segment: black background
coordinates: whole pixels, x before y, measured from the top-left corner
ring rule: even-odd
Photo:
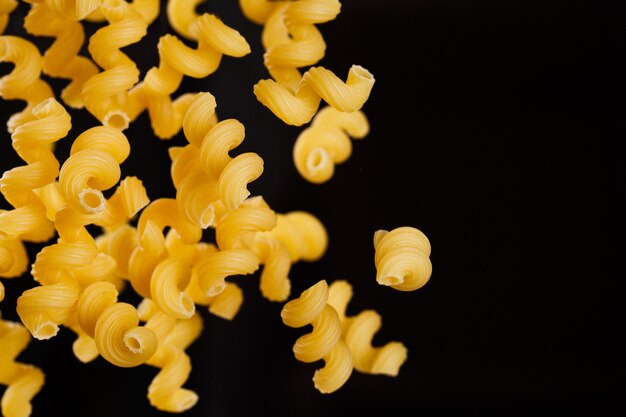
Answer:
[[[300,179],[291,161],[292,145],[301,128],[287,127],[255,100],[251,85],[268,75],[262,66],[261,28],[245,20],[235,2],[208,1],[198,9],[215,13],[246,36],[254,53],[242,59],[225,58],[218,72],[204,80],[184,80],[182,91],[209,91],[217,97],[219,118],[238,118],[247,128],[247,138],[237,152],[256,151],[265,161],[265,173],[250,187],[280,213],[303,208],[317,215],[327,226],[331,241],[327,254],[316,264],[296,264],[291,273],[294,296],[320,279],[349,279],[356,293],[348,309],[349,316],[369,307],[383,314],[383,327],[373,341],[379,345],[391,340],[404,341],[410,354],[397,379],[354,373],[346,385],[332,395],[318,394],[310,380],[318,364],[302,364],[293,357],[291,345],[303,332],[285,327],[280,320],[281,305],[260,298],[258,276],[234,278],[245,290],[245,305],[232,323],[206,314],[203,336],[188,349],[194,367],[187,385],[201,397],[188,416],[423,415],[538,415],[547,414],[624,415],[626,384],[624,229],[624,156],[617,143],[624,139],[622,77],[617,61],[624,51],[624,5],[579,1],[346,0],[336,21],[319,26],[329,46],[321,63],[344,79],[351,64],[363,65],[376,75],[376,84],[364,110],[372,123],[370,136],[354,145],[353,157],[338,167],[332,180],[318,187]],[[34,416],[135,416],[166,415],[151,408],[145,395],[156,368],[117,369],[101,359],[85,366],[72,357],[73,334],[65,329],[53,340],[33,343],[19,358],[39,366],[46,372],[46,386],[34,400]],[[431,239],[434,271],[430,282],[418,292],[402,293],[375,284],[372,232],[406,225],[419,227]],[[169,176],[167,146],[184,143],[182,136],[165,143],[153,137],[145,113],[125,132],[132,144],[131,158],[121,166],[125,174],[139,175],[152,199],[174,195]],[[157,63],[156,42],[170,28],[163,13],[140,44],[124,49],[144,70]],[[33,285],[31,278],[4,281],[9,296],[0,306],[4,318],[16,320],[15,300],[21,291]],[[75,135],[97,123],[87,113],[72,111],[74,130],[57,147],[62,162]],[[13,155],[6,131],[0,141],[2,170],[22,163]],[[26,5],[12,16],[9,33],[19,33]],[[20,102],[2,102],[2,121],[23,106]],[[49,39],[39,39],[40,47],[50,45]],[[2,63],[2,75],[12,67]],[[56,89],[66,81],[53,80]],[[97,27],[85,25],[90,35]],[[123,299],[138,301],[132,293]]]

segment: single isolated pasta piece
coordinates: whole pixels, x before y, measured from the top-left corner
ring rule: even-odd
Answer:
[[[377,271],[377,283],[402,291],[414,291],[425,285],[431,277],[432,271],[432,265],[430,259],[431,247],[428,238],[418,229],[411,227],[399,227],[390,232],[383,230],[378,230],[374,235],[375,258],[374,260]]]

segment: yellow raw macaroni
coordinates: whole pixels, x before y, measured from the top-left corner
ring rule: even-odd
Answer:
[[[324,359],[326,365],[315,372],[313,379],[315,387],[322,393],[331,393],[340,388],[350,377],[353,367],[352,356],[346,344],[341,340],[342,328],[340,320],[336,310],[328,302],[329,291],[326,281],[322,280],[302,293],[299,298],[289,301],[281,311],[282,321],[289,327],[299,328],[311,324],[313,328],[313,332],[300,337],[296,342],[293,348],[294,354],[298,360],[309,363]]]
[[[30,336],[25,328],[17,323],[0,319],[0,384],[7,387],[0,402],[0,409],[4,417],[28,417],[32,411],[31,400],[40,390],[44,382],[44,374],[40,369],[32,365],[16,362],[16,358],[26,347],[30,341]]]
[[[84,33],[82,25],[78,22],[62,19],[52,12],[45,3],[33,4],[33,5],[24,22],[25,29],[32,35],[54,37],[55,41],[49,49],[43,54],[43,72],[47,75],[71,80],[68,86],[62,91],[61,96],[66,104],[74,108],[82,108],[84,105],[82,97],[82,88],[86,81],[98,73],[98,69],[90,59],[78,55],[84,41]]]
[[[372,347],[372,339],[382,325],[380,316],[375,310],[366,310],[353,317],[346,317],[346,311],[347,305],[352,297],[352,286],[346,281],[336,281],[331,284],[329,291],[328,302],[337,312],[343,326],[342,337],[351,351],[354,363],[354,368],[363,373],[376,374],[384,374],[390,376],[397,376],[400,368],[407,358],[407,350],[401,342],[390,342],[382,347]]]
[[[43,63],[42,58],[36,46],[24,39],[14,36],[0,36],[0,62],[8,62],[15,65],[13,71],[0,79],[0,97],[6,100],[12,100],[17,99],[26,101],[27,105],[22,111],[11,116],[7,123],[9,133],[13,133],[18,126],[34,118],[33,109],[42,101],[53,96],[53,92],[48,84],[40,78]]]
[[[430,259],[431,247],[428,238],[418,229],[411,227],[400,227],[391,231],[379,230],[374,234],[375,264],[377,271],[376,279],[378,283],[402,291],[413,291],[419,289],[427,283],[432,273],[432,265]]]
[[[17,6],[18,4],[16,0],[0,0],[0,36],[4,31],[8,23],[10,15]]]
[[[147,24],[143,17],[127,3],[122,0],[104,0],[100,8],[109,24],[96,32],[89,40],[89,51],[93,59],[104,71],[93,76],[85,83],[82,91],[84,104],[88,111],[93,115],[104,125],[123,130],[128,127],[130,119],[127,111],[128,103],[128,90],[134,86],[139,79],[139,71],[135,63],[119,49],[137,42],[146,35]]]
[[[363,112],[359,111],[348,113],[341,112],[331,107],[325,107],[316,114],[310,127],[304,130],[297,139],[293,151],[293,159],[298,172],[308,181],[319,184],[327,181],[333,176],[335,164],[344,163],[352,153],[352,145],[349,137],[360,139],[366,136],[369,131],[369,124]]]

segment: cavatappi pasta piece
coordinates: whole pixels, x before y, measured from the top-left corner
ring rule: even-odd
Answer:
[[[286,214],[277,214],[277,226],[268,233],[285,245],[289,252],[291,263],[297,262],[301,260],[312,262],[321,258],[325,252],[328,245],[328,235],[326,229],[319,219],[307,212],[301,211],[293,211]]]
[[[93,337],[97,348],[102,357],[116,366],[125,367],[133,367],[145,363],[156,351],[158,342],[154,331],[146,327],[139,326],[139,316],[137,310],[131,305],[117,301],[118,292],[114,285],[108,282],[97,282],[84,289],[77,304],[77,317],[82,330],[89,336]]]
[[[198,15],[195,11],[198,5],[206,1],[207,0],[168,0],[167,5],[166,12],[168,20],[171,26],[177,33],[190,40],[198,40],[198,30],[197,21]]]
[[[29,121],[17,127],[12,135],[14,149],[27,165],[14,168],[5,172],[0,180],[0,190],[5,198],[15,209],[0,212],[0,233],[30,241],[40,242],[48,240],[54,232],[52,224],[46,216],[46,209],[33,190],[54,182],[59,172],[59,163],[50,149],[51,144],[66,136],[71,127],[70,117],[61,104],[50,98],[41,102],[32,109],[32,115]]]
[[[208,297],[214,297],[226,290],[227,284],[224,280],[228,277],[238,275],[246,275],[254,273],[259,267],[259,259],[248,249],[233,249],[231,250],[224,250],[208,254],[195,266],[196,270],[198,288]]]
[[[202,319],[197,313],[187,319],[177,320],[162,312],[154,302],[146,299],[141,303],[139,310],[142,320],[146,321],[146,327],[152,329],[157,336],[159,344],[158,348],[154,355],[148,360],[147,364],[159,368],[159,372],[154,378],[148,390],[148,398],[151,404],[159,410],[171,412],[184,412],[196,404],[198,397],[196,393],[182,387],[188,378],[191,368],[191,362],[185,350],[191,343],[199,337],[202,329]]]
[[[28,266],[28,257],[25,246],[20,239],[8,236],[3,233],[0,233],[0,278],[15,278],[21,276],[26,270]]]
[[[331,106],[341,112],[353,112],[359,110],[368,99],[375,80],[372,74],[362,66],[354,65],[350,68],[346,82],[339,79],[334,73],[322,67],[314,67],[305,72],[296,90],[292,91],[273,80],[261,80],[254,87],[254,94],[261,103],[267,107],[278,117],[287,124],[299,126],[310,121],[317,111],[322,99]]]
[[[382,325],[380,314],[373,310],[365,310],[353,317],[346,317],[346,308],[352,297],[352,286],[346,281],[340,280],[332,283],[329,290],[328,302],[337,312],[343,328],[342,338],[352,353],[354,368],[361,372],[371,374],[382,374],[390,376],[397,376],[400,368],[407,358],[407,349],[401,342],[390,342],[381,347],[372,347],[372,339]]]
[[[414,291],[425,285],[431,277],[432,271],[432,265],[430,259],[431,247],[428,238],[418,229],[411,227],[400,227],[390,231],[380,230],[374,233],[375,260],[374,260],[377,272],[376,280],[380,284],[402,291]]]
[[[50,86],[40,78],[43,62],[37,47],[27,40],[14,36],[0,36],[0,62],[7,62],[15,65],[12,72],[0,79],[0,98],[7,100],[17,99],[26,101],[27,105],[22,111],[11,116],[7,123],[9,133],[13,133],[17,126],[35,118],[31,110],[42,101],[54,96]]]
[[[72,80],[63,90],[61,96],[64,102],[71,107],[81,109],[84,105],[82,97],[82,89],[85,82],[94,75],[98,73],[98,68],[90,59],[78,55],[84,41],[84,32],[81,23],[59,18],[44,2],[33,5],[24,22],[25,30],[32,35],[54,37],[55,41],[43,55],[43,71],[45,75]]]
[[[301,78],[298,68],[314,65],[325,55],[326,45],[320,32],[314,25],[334,20],[340,11],[341,5],[338,0],[306,0],[294,2],[286,2],[276,6],[265,22],[262,38],[263,45],[266,50],[264,57],[264,63],[274,80],[291,91],[296,91]]]
[[[180,129],[184,113],[190,103],[190,95],[181,96],[176,102],[172,103],[170,96],[177,90],[184,76],[196,78],[204,78],[216,71],[223,55],[241,57],[250,53],[250,47],[244,38],[235,30],[227,26],[215,16],[207,13],[197,18],[195,22],[198,32],[198,44],[197,49],[190,48],[174,35],[166,35],[161,38],[158,45],[160,59],[159,66],[151,68],[148,72],[143,82],[131,93],[130,102],[132,117],[136,117],[147,106],[155,135],[163,139],[170,138]],[[178,104],[181,99],[183,104]]]
[[[27,417],[31,415],[32,408],[31,400],[40,390],[44,383],[44,374],[40,369],[32,365],[21,363],[16,361],[17,356],[24,350],[30,341],[30,336],[27,330],[20,324],[0,319],[0,385],[5,385],[6,389],[0,401],[0,410],[3,417]]]
[[[339,317],[335,309],[327,303],[329,291],[326,281],[322,280],[303,292],[299,298],[290,301],[282,308],[281,315],[284,324],[290,327],[299,328],[310,324],[314,327],[312,332],[300,337],[296,342],[293,349],[296,358],[303,362],[309,363],[324,359],[326,365],[315,372],[313,379],[315,387],[322,393],[331,393],[340,388],[348,379],[352,372],[353,366],[351,353],[345,343],[341,340],[342,328]]]
[[[90,38],[88,49],[93,59],[104,71],[93,76],[85,83],[82,91],[84,104],[88,111],[98,119],[103,125],[122,130],[127,128],[130,120],[126,107],[128,107],[128,90],[134,86],[139,80],[139,71],[134,61],[122,52],[122,48],[137,42],[146,34],[147,24],[142,16],[123,0],[104,0],[100,9],[110,24],[100,29]]]
[[[115,229],[125,224],[130,220],[142,209],[149,204],[150,201],[142,181],[136,177],[130,176],[121,181],[114,194],[106,201],[103,210],[93,220],[94,224],[107,228]]]
[[[97,214],[105,209],[105,197],[101,192],[114,186],[119,180],[121,174],[120,165],[128,156],[130,152],[130,146],[124,134],[113,127],[99,126],[87,130],[77,137],[72,146],[69,157],[64,163],[60,170],[59,179],[60,188],[68,204],[76,211],[86,214]]]
[[[244,15],[251,21],[260,25],[264,24],[266,22],[270,15],[277,5],[277,2],[270,0],[239,0],[240,7]]]
[[[17,6],[18,4],[16,0],[0,0],[0,36],[4,32],[9,20],[9,16]]]
[[[183,259],[177,258],[168,258],[160,262],[155,268],[152,274],[150,285],[151,295],[153,300],[163,312],[175,318],[184,319],[190,318],[195,312],[195,305],[192,299],[185,291],[191,279],[191,265]]]
[[[328,181],[333,176],[335,164],[344,163],[352,153],[352,145],[349,137],[360,139],[366,136],[369,131],[369,124],[363,112],[359,111],[348,113],[341,112],[331,107],[325,107],[318,112],[309,128],[305,129],[298,137],[294,145],[293,154],[294,163],[301,176],[310,182],[318,184]]]

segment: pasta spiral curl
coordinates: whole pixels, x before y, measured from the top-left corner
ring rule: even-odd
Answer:
[[[153,330],[139,325],[139,315],[136,309],[129,304],[116,301],[118,292],[114,285],[108,282],[98,282],[91,285],[84,290],[78,302],[77,309],[78,320],[85,333],[94,338],[99,353],[109,362],[120,367],[133,367],[143,364],[155,353],[158,343],[157,338]]]
[[[390,342],[382,347],[372,347],[372,339],[382,325],[380,314],[373,310],[365,310],[353,317],[346,317],[346,311],[347,305],[352,297],[352,286],[346,281],[340,280],[332,283],[329,290],[328,302],[337,311],[343,327],[343,338],[352,353],[355,369],[361,372],[371,374],[382,374],[390,376],[397,376],[400,368],[407,358],[407,350],[401,342]]]
[[[82,91],[85,108],[105,126],[109,126],[122,130],[127,128],[130,120],[126,110],[128,103],[128,90],[134,86],[139,79],[139,71],[134,61],[122,52],[122,48],[137,42],[146,35],[147,24],[142,16],[123,0],[104,0],[100,8],[110,25],[100,28],[90,39],[88,49],[95,62],[105,70],[93,76],[85,83]]]
[[[30,336],[25,328],[17,323],[0,319],[0,385],[7,386],[0,402],[1,414],[6,417],[28,417],[32,410],[31,400],[40,390],[44,383],[44,374],[40,369],[32,365],[16,362],[16,358],[26,347],[30,341]]]
[[[28,266],[28,257],[25,246],[20,239],[8,236],[3,233],[0,233],[0,278],[15,278],[21,276],[26,270]]]
[[[130,154],[130,146],[126,137],[122,132],[114,128],[105,126],[99,126],[87,130],[77,137],[72,146],[69,157],[64,163],[60,170],[59,179],[60,188],[69,206],[78,212],[86,214],[97,214],[105,209],[105,198],[101,192],[114,186],[119,180],[121,174],[120,165]]]
[[[359,110],[368,99],[375,80],[372,74],[362,66],[354,65],[350,68],[346,82],[341,81],[333,72],[322,67],[314,67],[305,72],[298,84],[297,89],[292,91],[283,85],[269,79],[259,81],[254,87],[254,93],[258,100],[269,109],[286,124],[298,126],[309,122],[317,111],[322,99],[336,110],[343,112],[353,112]]]
[[[5,172],[0,180],[0,190],[6,199],[15,209],[0,213],[0,233],[31,241],[40,242],[48,240],[54,232],[53,224],[46,218],[46,211],[39,198],[33,191],[54,181],[59,172],[59,163],[50,149],[50,145],[67,135],[71,127],[70,117],[61,104],[50,98],[41,102],[32,109],[32,119],[16,128],[12,135],[13,146],[18,154],[27,164]]]
[[[7,123],[9,133],[13,133],[18,126],[35,118],[32,111],[41,101],[54,96],[51,88],[46,82],[40,79],[43,62],[37,47],[27,40],[14,36],[0,36],[0,62],[12,62],[15,66],[10,74],[0,78],[0,97],[6,100],[19,99],[27,102],[26,107],[21,111],[11,116]]]
[[[400,227],[390,231],[380,230],[374,233],[375,260],[374,260],[377,271],[376,279],[378,283],[402,291],[414,291],[425,285],[431,277],[432,271],[432,265],[430,259],[431,247],[428,238],[418,229],[411,227]]]
[[[198,397],[196,393],[188,389],[182,388],[183,384],[187,381],[191,370],[191,360],[184,350],[199,337],[203,326],[201,316],[196,314],[187,319],[181,320],[174,320],[169,316],[158,309],[156,305],[145,299],[140,306],[142,320],[146,320],[146,327],[154,329],[159,341],[159,346],[156,352],[145,364],[160,368],[159,373],[155,376],[148,389],[148,398],[151,404],[159,410],[171,412],[182,412],[188,410],[196,404]]]
[[[82,89],[85,82],[94,75],[98,73],[98,69],[90,59],[78,55],[84,41],[84,33],[82,25],[78,22],[69,21],[60,18],[43,3],[33,5],[24,22],[24,26],[28,33],[38,36],[48,36],[56,38],[53,44],[43,55],[43,72],[47,75],[71,80],[68,86],[62,90],[61,96],[65,103],[71,107],[76,108],[83,108]]]
[[[83,19],[94,22],[101,22],[106,20],[99,8],[103,1],[101,0],[44,0],[44,3],[59,16],[65,19],[73,21],[83,20]],[[158,16],[161,3],[157,0],[135,0],[129,3],[145,20],[149,26]]]
[[[0,0],[0,36],[4,31],[8,23],[9,16],[17,6],[18,4],[16,0]]]
[[[173,104],[170,97],[178,88],[184,76],[189,76],[195,78],[204,78],[216,71],[220,64],[222,56],[243,57],[251,52],[250,48],[245,39],[235,30],[227,26],[216,16],[206,13],[194,20],[198,35],[193,39],[199,41],[196,49],[190,48],[174,35],[164,35],[159,41],[158,47],[160,60],[158,67],[154,67],[149,70],[142,84],[132,92],[131,103],[133,119],[147,106],[155,135],[163,139],[170,138],[179,131],[186,110],[190,103],[192,96],[188,94],[181,96]]]
[[[293,348],[295,356],[298,360],[308,363],[324,359],[326,365],[315,372],[313,379],[315,388],[324,393],[331,393],[340,388],[349,378],[353,369],[352,355],[345,343],[341,340],[342,328],[340,320],[336,310],[328,302],[329,289],[326,281],[322,280],[303,292],[299,298],[290,301],[282,308],[281,315],[284,324],[290,327],[299,328],[310,324],[314,327],[312,332],[301,337],[297,340]]]
[[[345,162],[350,156],[352,152],[352,145],[349,137],[360,139],[366,136],[369,130],[369,126],[366,116],[360,111],[349,113],[340,112],[331,107],[325,107],[316,114],[310,127],[304,130],[296,140],[293,151],[293,159],[296,167],[301,176],[310,182],[319,184],[327,181],[333,176],[335,165]]]

